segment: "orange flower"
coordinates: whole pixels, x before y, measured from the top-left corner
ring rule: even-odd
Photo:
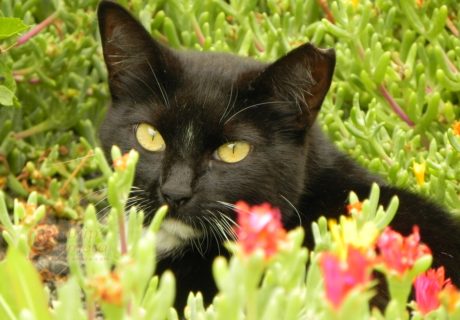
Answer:
[[[454,121],[453,126],[452,124],[452,128],[454,135],[459,136],[460,136],[460,121]]]
[[[447,283],[444,288],[441,292],[439,296],[440,299],[442,303],[446,308],[449,313],[453,313],[456,309],[457,307],[460,303],[460,292],[455,286],[450,283]]]
[[[267,259],[277,252],[280,242],[286,238],[286,232],[283,227],[281,221],[281,214],[278,208],[273,208],[267,203],[251,207],[246,203],[240,200],[236,205],[238,229],[237,227],[236,232],[238,239],[238,243],[246,254],[250,254],[258,249],[262,249]]]
[[[335,309],[338,309],[346,297],[349,292],[355,288],[363,287],[370,282],[370,273],[372,261],[365,256],[360,250],[349,246],[348,250],[348,254],[345,261],[342,260],[337,256],[329,252],[323,253],[320,258],[320,263],[321,271],[323,276],[327,300],[332,304]]]
[[[412,234],[406,237],[388,227],[384,231],[377,240],[377,246],[379,250],[379,259],[383,262],[386,267],[400,275],[404,274],[406,270],[411,269],[416,261],[423,256],[431,254],[430,249],[424,244],[420,242],[419,227],[414,225]]]
[[[441,267],[437,269],[430,269],[425,273],[417,277],[414,283],[417,309],[424,315],[436,309],[440,306],[440,300],[439,296],[441,291],[445,286],[450,284],[450,279],[445,279],[445,274],[444,269],[445,268]]]
[[[362,210],[363,203],[359,201],[357,201],[348,205],[347,206],[347,210],[350,215],[354,209],[355,210],[358,212],[361,212]]]
[[[90,281],[90,287],[95,288],[95,295],[97,299],[110,304],[121,306],[123,299],[123,294],[121,280],[119,274],[115,272],[110,272],[112,273],[106,274],[98,275]]]
[[[126,169],[129,156],[129,153],[124,154],[124,155],[113,160],[113,165],[116,170],[122,171]]]

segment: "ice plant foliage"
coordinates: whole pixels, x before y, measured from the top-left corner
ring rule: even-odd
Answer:
[[[336,310],[339,308],[349,292],[354,289],[364,289],[366,284],[368,284],[370,280],[370,273],[372,262],[368,257],[359,250],[350,246],[348,249],[348,254],[345,260],[343,260],[338,256],[332,253],[328,252],[323,253],[320,259],[320,266],[324,281],[326,296],[328,300]]]
[[[377,241],[377,245],[379,252],[380,261],[384,264],[387,269],[392,272],[402,276],[407,270],[411,269],[417,260],[426,255],[431,255],[431,250],[426,245],[420,242],[419,228],[415,225],[413,228],[412,234],[406,237],[388,227],[384,231],[379,237]]]
[[[421,191],[430,194],[456,212],[460,206],[458,194],[460,115],[457,105],[460,84],[455,53],[460,44],[458,1],[388,0],[289,1],[285,0],[251,1],[166,1],[146,0],[141,6],[139,1],[123,1],[154,35],[176,47],[199,47],[205,50],[228,51],[245,55],[258,55],[263,60],[273,60],[299,44],[310,41],[324,47],[335,47],[341,60],[341,71],[335,75],[335,83],[324,103],[321,117],[331,136],[366,166],[386,175],[389,181],[398,185],[410,186],[417,176],[404,165],[423,154],[435,178],[425,182]],[[60,161],[61,156],[45,150],[69,149],[68,159],[78,159],[88,143],[96,145],[94,126],[88,119],[100,119],[107,101],[106,75],[95,38],[86,35],[95,34],[94,14],[98,0],[59,2],[59,12],[55,1],[42,2],[5,0],[1,2],[2,18],[14,16],[28,25],[35,25],[17,47],[15,38],[6,39],[1,49],[12,48],[2,55],[0,89],[0,190],[0,217],[2,235],[13,250],[0,265],[0,274],[5,275],[0,282],[0,319],[20,318],[57,319],[88,313],[88,319],[96,318],[88,306],[80,305],[81,285],[91,282],[103,302],[117,302],[118,291],[103,287],[111,283],[116,290],[117,278],[110,270],[122,271],[116,254],[107,255],[101,279],[90,275],[100,264],[90,251],[83,269],[76,263],[77,259],[70,259],[73,280],[78,276],[79,282],[68,281],[57,303],[48,304],[38,281],[31,281],[33,268],[24,268],[33,243],[42,238],[35,228],[45,213],[45,206],[31,194],[28,209],[19,203],[12,208],[13,195],[25,200],[28,194],[52,175],[54,185],[46,183],[44,191],[61,189],[70,195],[63,206],[61,196],[47,200],[75,215],[81,194],[86,194],[86,187],[102,187],[113,173],[110,164],[100,165],[105,179],[83,180],[97,165],[74,171],[76,161]],[[330,297],[355,299],[349,294],[360,287],[360,276],[349,266],[357,266],[361,252],[347,249],[343,257],[336,251],[317,255],[321,263],[310,262],[307,277],[311,283],[304,286],[303,272],[293,272],[295,265],[306,266],[302,261],[271,255],[272,279],[261,283],[269,287],[276,275],[283,286],[269,288],[252,301],[263,306],[255,320],[321,318],[323,303],[306,301],[299,292],[310,290],[312,296],[317,295],[319,276],[315,269],[327,264],[329,277],[340,280],[347,275],[357,284],[351,289],[336,290]],[[148,282],[153,267],[147,264],[154,261],[151,238],[146,246],[140,242],[142,226],[138,223],[139,237],[128,237],[126,254],[133,256],[135,272],[121,272],[122,278],[132,277],[132,281],[124,281],[122,305],[105,303],[104,319],[179,319],[168,313],[172,298],[166,299],[168,290],[174,290],[174,284],[159,286],[155,280]],[[234,257],[234,273],[230,274],[225,302],[222,293],[207,312],[199,298],[189,300],[190,319],[240,319],[247,315],[241,293],[249,291],[247,285],[234,279],[244,268],[240,257]],[[406,270],[421,252],[400,235],[388,228],[380,239],[379,253],[392,263],[379,264],[398,278],[397,270]],[[460,319],[460,294],[456,288],[446,283],[441,290],[437,311],[448,311],[450,319]],[[425,298],[439,286],[438,270],[424,274],[417,286],[425,285]],[[363,318],[353,312],[343,319],[405,319],[404,313],[377,313]],[[127,178],[120,184],[113,183],[114,195],[110,198],[124,203],[130,186]],[[317,230],[325,246],[339,239],[332,237],[325,223]],[[112,244],[120,228],[113,222],[103,244]],[[120,175],[131,168],[121,157],[113,166]],[[287,281],[281,270],[288,270],[295,291],[280,291]],[[267,243],[262,234],[269,235],[262,226],[260,237],[247,237],[247,244]],[[367,210],[352,202],[352,216],[363,222],[357,213]],[[303,317],[289,308],[298,303],[310,317]],[[88,229],[99,227],[95,219],[85,218]],[[429,154],[420,142],[420,138],[431,140]],[[406,130],[399,125],[403,121],[415,126],[415,130]],[[390,106],[402,120],[387,117]],[[79,173],[71,176],[69,185],[60,182],[71,172]],[[110,309],[125,310],[123,315],[111,316]],[[63,73],[60,61],[67,61],[68,71]],[[39,154],[46,155],[43,163],[34,158]],[[39,183],[28,186],[30,176]],[[48,16],[44,24],[34,19]],[[119,252],[117,242],[109,252]],[[125,286],[134,282],[150,286]],[[402,299],[402,309],[405,313],[407,300]],[[47,306],[56,306],[51,316]],[[246,272],[252,280],[254,275],[251,269]],[[255,281],[254,290],[259,290],[259,281]],[[84,289],[86,303],[91,300]],[[86,142],[74,143],[77,137]],[[293,251],[292,256],[298,258],[299,252]],[[268,245],[274,252],[277,245]],[[11,121],[20,117],[25,121]],[[369,241],[369,249],[376,249]],[[53,27],[41,28],[52,23]]]
[[[280,209],[271,207],[268,203],[252,206],[252,207],[240,200],[236,205],[237,219],[238,226],[235,231],[238,239],[238,243],[246,254],[250,254],[260,248],[264,253],[266,258],[269,258],[277,252],[281,241],[286,240],[286,232],[282,226]]]

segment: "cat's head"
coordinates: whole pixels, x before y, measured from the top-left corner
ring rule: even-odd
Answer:
[[[108,72],[112,104],[100,131],[101,143],[107,152],[115,143],[125,152],[135,148],[140,154],[132,200],[150,216],[162,203],[168,203],[170,211],[162,229],[164,251],[185,246],[193,240],[214,237],[220,241],[231,234],[234,217],[232,206],[239,199],[253,204],[267,202],[282,209],[284,223],[288,225],[298,224],[299,219],[293,207],[298,201],[305,184],[308,133],[315,119],[330,85],[335,63],[335,51],[318,49],[310,44],[304,44],[272,63],[268,64],[227,54],[176,51],[152,39],[148,32],[125,9],[111,2],[101,2],[98,13],[103,50]]]

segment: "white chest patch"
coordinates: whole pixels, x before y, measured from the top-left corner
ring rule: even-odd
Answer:
[[[162,223],[159,231],[156,236],[156,241],[157,255],[160,260],[163,257],[171,255],[176,253],[181,250],[190,243],[190,241],[196,238],[200,237],[201,233],[188,225],[178,220],[171,218],[166,218]]]

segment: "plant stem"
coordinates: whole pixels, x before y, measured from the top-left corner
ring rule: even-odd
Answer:
[[[383,96],[395,113],[412,128],[415,124],[414,123],[407,115],[402,109],[389,92],[383,84],[380,84],[378,87],[379,91]]]
[[[118,220],[120,236],[120,250],[122,255],[128,254],[127,253],[127,248],[126,229],[126,225],[125,223],[124,214],[120,213],[122,214],[118,214]]]
[[[93,301],[90,299],[87,304],[87,318],[88,320],[92,320],[96,319],[96,309]]]
[[[30,128],[20,132],[14,134],[14,138],[20,140],[18,139],[23,139],[41,132],[49,130],[53,128],[54,128],[55,124],[52,120],[46,120]]]
[[[202,47],[205,43],[205,39],[206,40],[199,25],[199,24],[194,16],[192,16],[192,22],[193,28],[198,40],[199,43]]]
[[[68,177],[59,191],[61,195],[64,195],[68,186],[69,185],[71,181],[75,179],[79,171],[82,169],[89,159],[90,158],[94,155],[93,150],[89,150],[88,154],[86,156],[85,155],[81,161],[73,171],[69,177]]]
[[[17,40],[16,46],[21,46],[39,33],[48,26],[56,19],[58,15],[58,11],[56,11],[44,20],[35,26]]]
[[[460,36],[460,32],[459,31],[456,27],[455,25],[450,18],[451,17],[447,17],[447,19],[446,24],[449,30],[457,37],[459,37]]]
[[[335,24],[335,20],[333,15],[330,9],[326,0],[317,0],[318,4],[320,5],[322,9],[325,13],[327,18],[331,23]]]

